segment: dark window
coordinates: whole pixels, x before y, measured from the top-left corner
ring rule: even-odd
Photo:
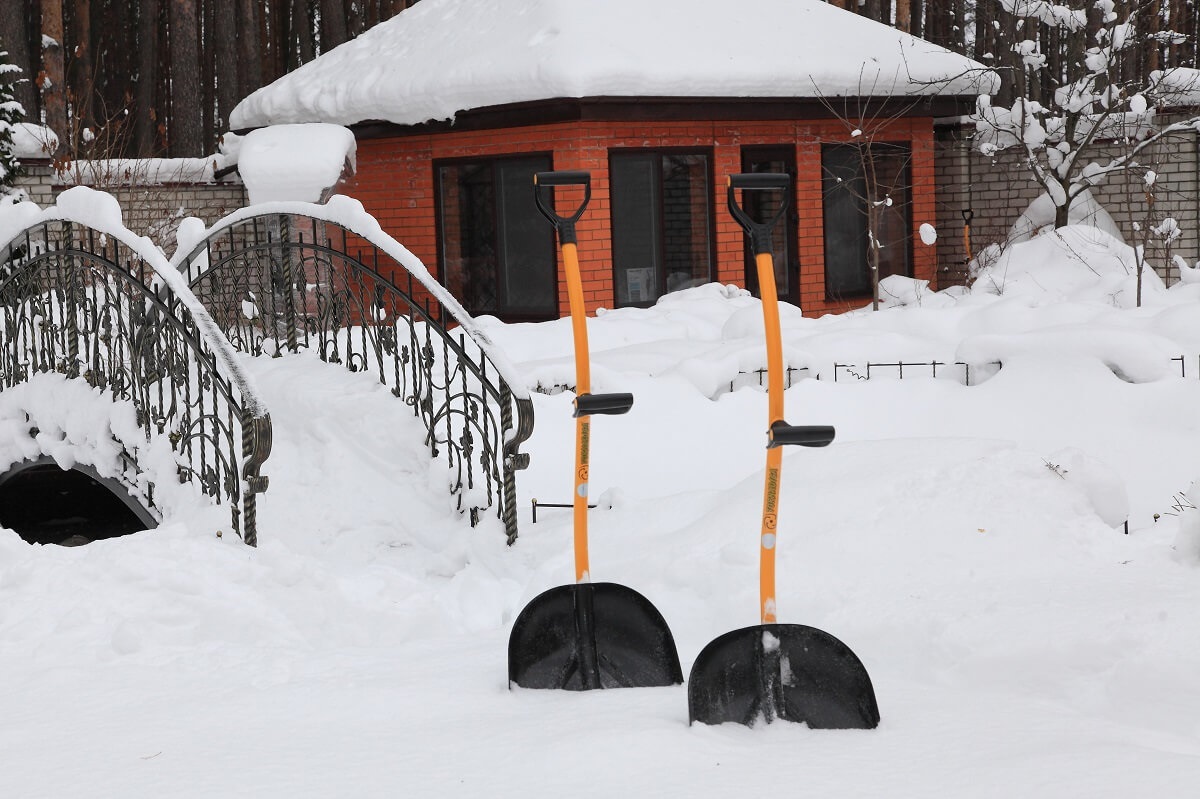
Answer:
[[[789,194],[785,199],[779,191],[743,191],[740,201],[749,216],[757,222],[765,222],[778,212],[779,202],[787,200],[787,212],[773,230],[772,251],[776,288],[779,299],[799,304],[799,263],[796,236],[799,220],[795,198],[796,159],[794,147],[755,147],[742,149],[742,171],[753,173],[784,173],[791,176],[793,183]],[[746,245],[746,288],[759,297],[757,269],[753,252],[747,240]]]
[[[875,177],[873,197],[877,220],[875,232],[879,243],[879,279],[895,274],[911,276],[911,231],[910,150],[906,144],[874,143],[861,145],[827,145],[822,148],[824,211],[825,277],[827,295],[833,299],[871,295],[873,289],[869,261],[869,244],[867,175],[873,171]]]
[[[438,214],[441,275],[446,286],[471,314],[492,314],[510,320],[551,318],[557,315],[557,292],[553,229],[537,210],[533,197],[533,173],[552,169],[549,156],[539,156],[441,164],[437,166]]]
[[[613,266],[617,305],[651,305],[663,294],[709,282],[712,275],[712,253],[710,157],[705,153],[684,153],[653,151],[612,151],[610,161]]]

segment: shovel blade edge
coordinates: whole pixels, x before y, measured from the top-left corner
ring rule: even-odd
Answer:
[[[600,688],[667,686],[684,681],[673,637],[662,615],[644,596],[629,588],[615,583],[587,583],[555,587],[539,595],[524,608],[515,621],[509,639],[509,684],[525,688],[581,690]]]
[[[862,661],[840,640],[817,628],[791,624],[767,624],[732,631],[710,642],[698,655],[691,670],[688,685],[689,721],[715,724],[734,722],[749,726],[781,719],[823,729],[874,729],[881,720],[873,687]]]

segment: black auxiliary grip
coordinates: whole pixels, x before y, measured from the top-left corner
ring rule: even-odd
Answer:
[[[535,185],[542,186],[553,186],[586,185],[590,183],[590,172],[581,170],[573,170],[571,171],[548,171],[535,173],[534,180]]]
[[[797,445],[811,447],[825,447],[835,439],[835,429],[831,426],[793,426],[781,421],[777,421],[770,428],[767,449],[788,445]]]
[[[633,404],[633,395],[629,393],[589,394],[578,395],[575,401],[575,409],[573,416],[577,418],[582,416],[597,415],[620,415],[628,412]]]
[[[729,175],[729,187],[735,189],[766,190],[780,190],[788,188],[790,184],[790,176],[785,173],[741,173]]]

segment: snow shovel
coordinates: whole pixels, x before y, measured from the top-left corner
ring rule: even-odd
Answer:
[[[781,481],[782,445],[821,447],[833,442],[835,432],[830,426],[791,426],[783,420],[783,369],[779,311],[771,252],[772,230],[783,214],[790,180],[787,174],[757,173],[729,176],[728,205],[732,215],[750,237],[755,256],[763,310],[767,348],[769,416],[765,482],[760,541],[760,579],[761,625],[732,631],[715,639],[698,654],[688,679],[689,721],[713,724],[736,722],[750,726],[779,719],[807,724],[811,728],[875,728],[880,720],[872,683],[861,661],[846,645],[832,635],[810,626],[776,623],[775,574],[776,528]],[[783,192],[775,217],[765,222],[754,221],[736,201],[735,190]]]
[[[509,640],[509,682],[524,688],[583,690],[602,688],[664,686],[682,683],[682,674],[673,637],[661,614],[644,596],[620,584],[591,582],[588,559],[587,519],[590,436],[590,415],[623,415],[633,406],[632,394],[591,394],[585,306],[579,266],[575,225],[590,200],[590,173],[583,171],[538,172],[533,179],[537,207],[556,228],[563,255],[574,340],[576,375],[576,451],[573,501],[574,525],[575,583],[550,589],[532,600],[516,618]],[[550,204],[555,187],[583,187],[583,201],[570,217],[556,215]]]

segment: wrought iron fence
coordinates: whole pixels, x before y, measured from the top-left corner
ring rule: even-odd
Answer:
[[[104,233],[66,218],[36,222],[0,248],[0,392],[42,373],[55,373],[82,380],[117,400],[131,403],[147,440],[153,435],[166,436],[176,456],[178,480],[197,483],[205,494],[231,507],[233,529],[249,546],[257,543],[256,494],[266,490],[267,478],[259,473],[272,448],[270,417],[233,362],[233,351],[177,277],[161,255],[148,255],[132,234]],[[134,442],[117,442],[124,446],[119,480],[157,516],[154,484],[143,471],[127,447]]]
[[[945,377],[948,369],[966,386],[973,385],[973,379],[977,379],[979,366],[985,366],[994,371],[1000,368],[1000,363],[977,364],[973,370],[972,365],[965,362],[945,362],[932,360],[917,362],[902,361],[882,362],[867,361],[861,364],[834,362],[830,366],[833,383],[846,380],[865,381],[880,377],[902,379],[920,376],[936,378],[940,376]],[[749,385],[766,386],[766,369],[759,369],[740,373],[736,379],[730,382],[730,391]],[[823,373],[809,367],[788,367],[785,371],[784,385],[786,389],[801,379],[823,379]]]
[[[330,206],[305,206],[305,213],[274,213],[232,217],[217,224],[197,247],[176,257],[175,264],[235,347],[250,353],[276,356],[303,348],[315,350],[322,359],[355,372],[369,372],[408,405],[424,426],[431,457],[446,457],[457,507],[475,524],[490,510],[504,523],[509,544],[518,537],[515,472],[528,466],[528,455],[519,451],[533,430],[533,407],[526,388],[473,321],[412,255],[378,228],[361,223],[358,233],[332,218]]]
[[[960,380],[962,384],[969,386],[979,379],[979,369],[984,366],[988,375],[992,374],[1000,368],[1000,362],[973,365],[965,362],[944,362],[933,360],[920,362],[907,361],[850,363],[832,362],[825,373],[811,367],[785,367],[783,383],[785,389],[804,379],[822,380],[825,374],[831,375],[833,383],[848,380],[863,381],[881,377],[902,379],[920,376],[937,377],[946,377],[948,371]],[[768,373],[765,368],[739,371],[733,379],[722,385],[721,393],[732,392],[745,387],[766,388]],[[555,383],[548,385],[537,385],[534,390],[543,394],[551,395],[566,391],[574,391],[574,386],[568,383]]]

